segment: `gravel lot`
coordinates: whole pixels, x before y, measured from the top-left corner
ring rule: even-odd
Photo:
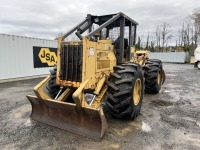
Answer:
[[[145,94],[142,107],[141,114],[133,121],[126,121],[113,118],[110,114],[106,112],[106,115],[109,127],[106,132],[101,142],[97,142],[93,140],[37,122],[29,119],[31,112],[31,106],[25,95],[33,93],[32,90],[34,86],[42,80],[41,78],[15,82],[3,83],[0,84],[0,150],[15,149],[25,150],[30,149],[71,149],[69,150],[78,149],[91,149],[95,150],[100,149],[105,149],[109,150],[114,149],[162,149],[200,149],[200,70],[194,69],[192,65],[184,64],[164,64],[167,79],[160,93],[156,95]]]

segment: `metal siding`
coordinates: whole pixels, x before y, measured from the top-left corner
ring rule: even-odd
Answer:
[[[26,77],[31,76],[48,74],[50,68],[34,68],[33,65],[33,46],[47,47],[51,47],[56,48],[57,46],[57,41],[53,40],[49,40],[33,38],[28,37],[16,36],[12,35],[0,34],[0,80],[3,79],[15,78],[22,77]]]
[[[155,52],[156,53],[151,52],[150,54],[149,52],[149,58],[152,59],[159,59],[163,62],[179,63],[184,63],[188,61],[188,57],[189,57],[188,53],[184,52],[161,52],[163,53]]]

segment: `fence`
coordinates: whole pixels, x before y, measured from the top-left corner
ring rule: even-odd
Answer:
[[[149,58],[152,59],[159,59],[163,62],[178,63],[185,63],[189,61],[189,54],[186,52],[154,52],[156,53],[152,52],[150,53],[149,54]]]

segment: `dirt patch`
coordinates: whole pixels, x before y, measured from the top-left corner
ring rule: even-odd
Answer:
[[[150,104],[151,105],[155,107],[166,107],[171,106],[174,104],[171,102],[159,100],[153,100],[155,101],[151,101]]]

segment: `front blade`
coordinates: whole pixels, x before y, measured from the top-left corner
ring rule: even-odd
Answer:
[[[31,103],[32,107],[32,110],[31,119],[53,126],[78,134],[94,139],[98,140],[102,140],[101,139],[107,127],[107,123],[102,109],[97,109],[78,107],[74,104],[64,102],[60,102],[55,100],[46,100],[40,99],[34,96],[28,95],[27,97]]]

